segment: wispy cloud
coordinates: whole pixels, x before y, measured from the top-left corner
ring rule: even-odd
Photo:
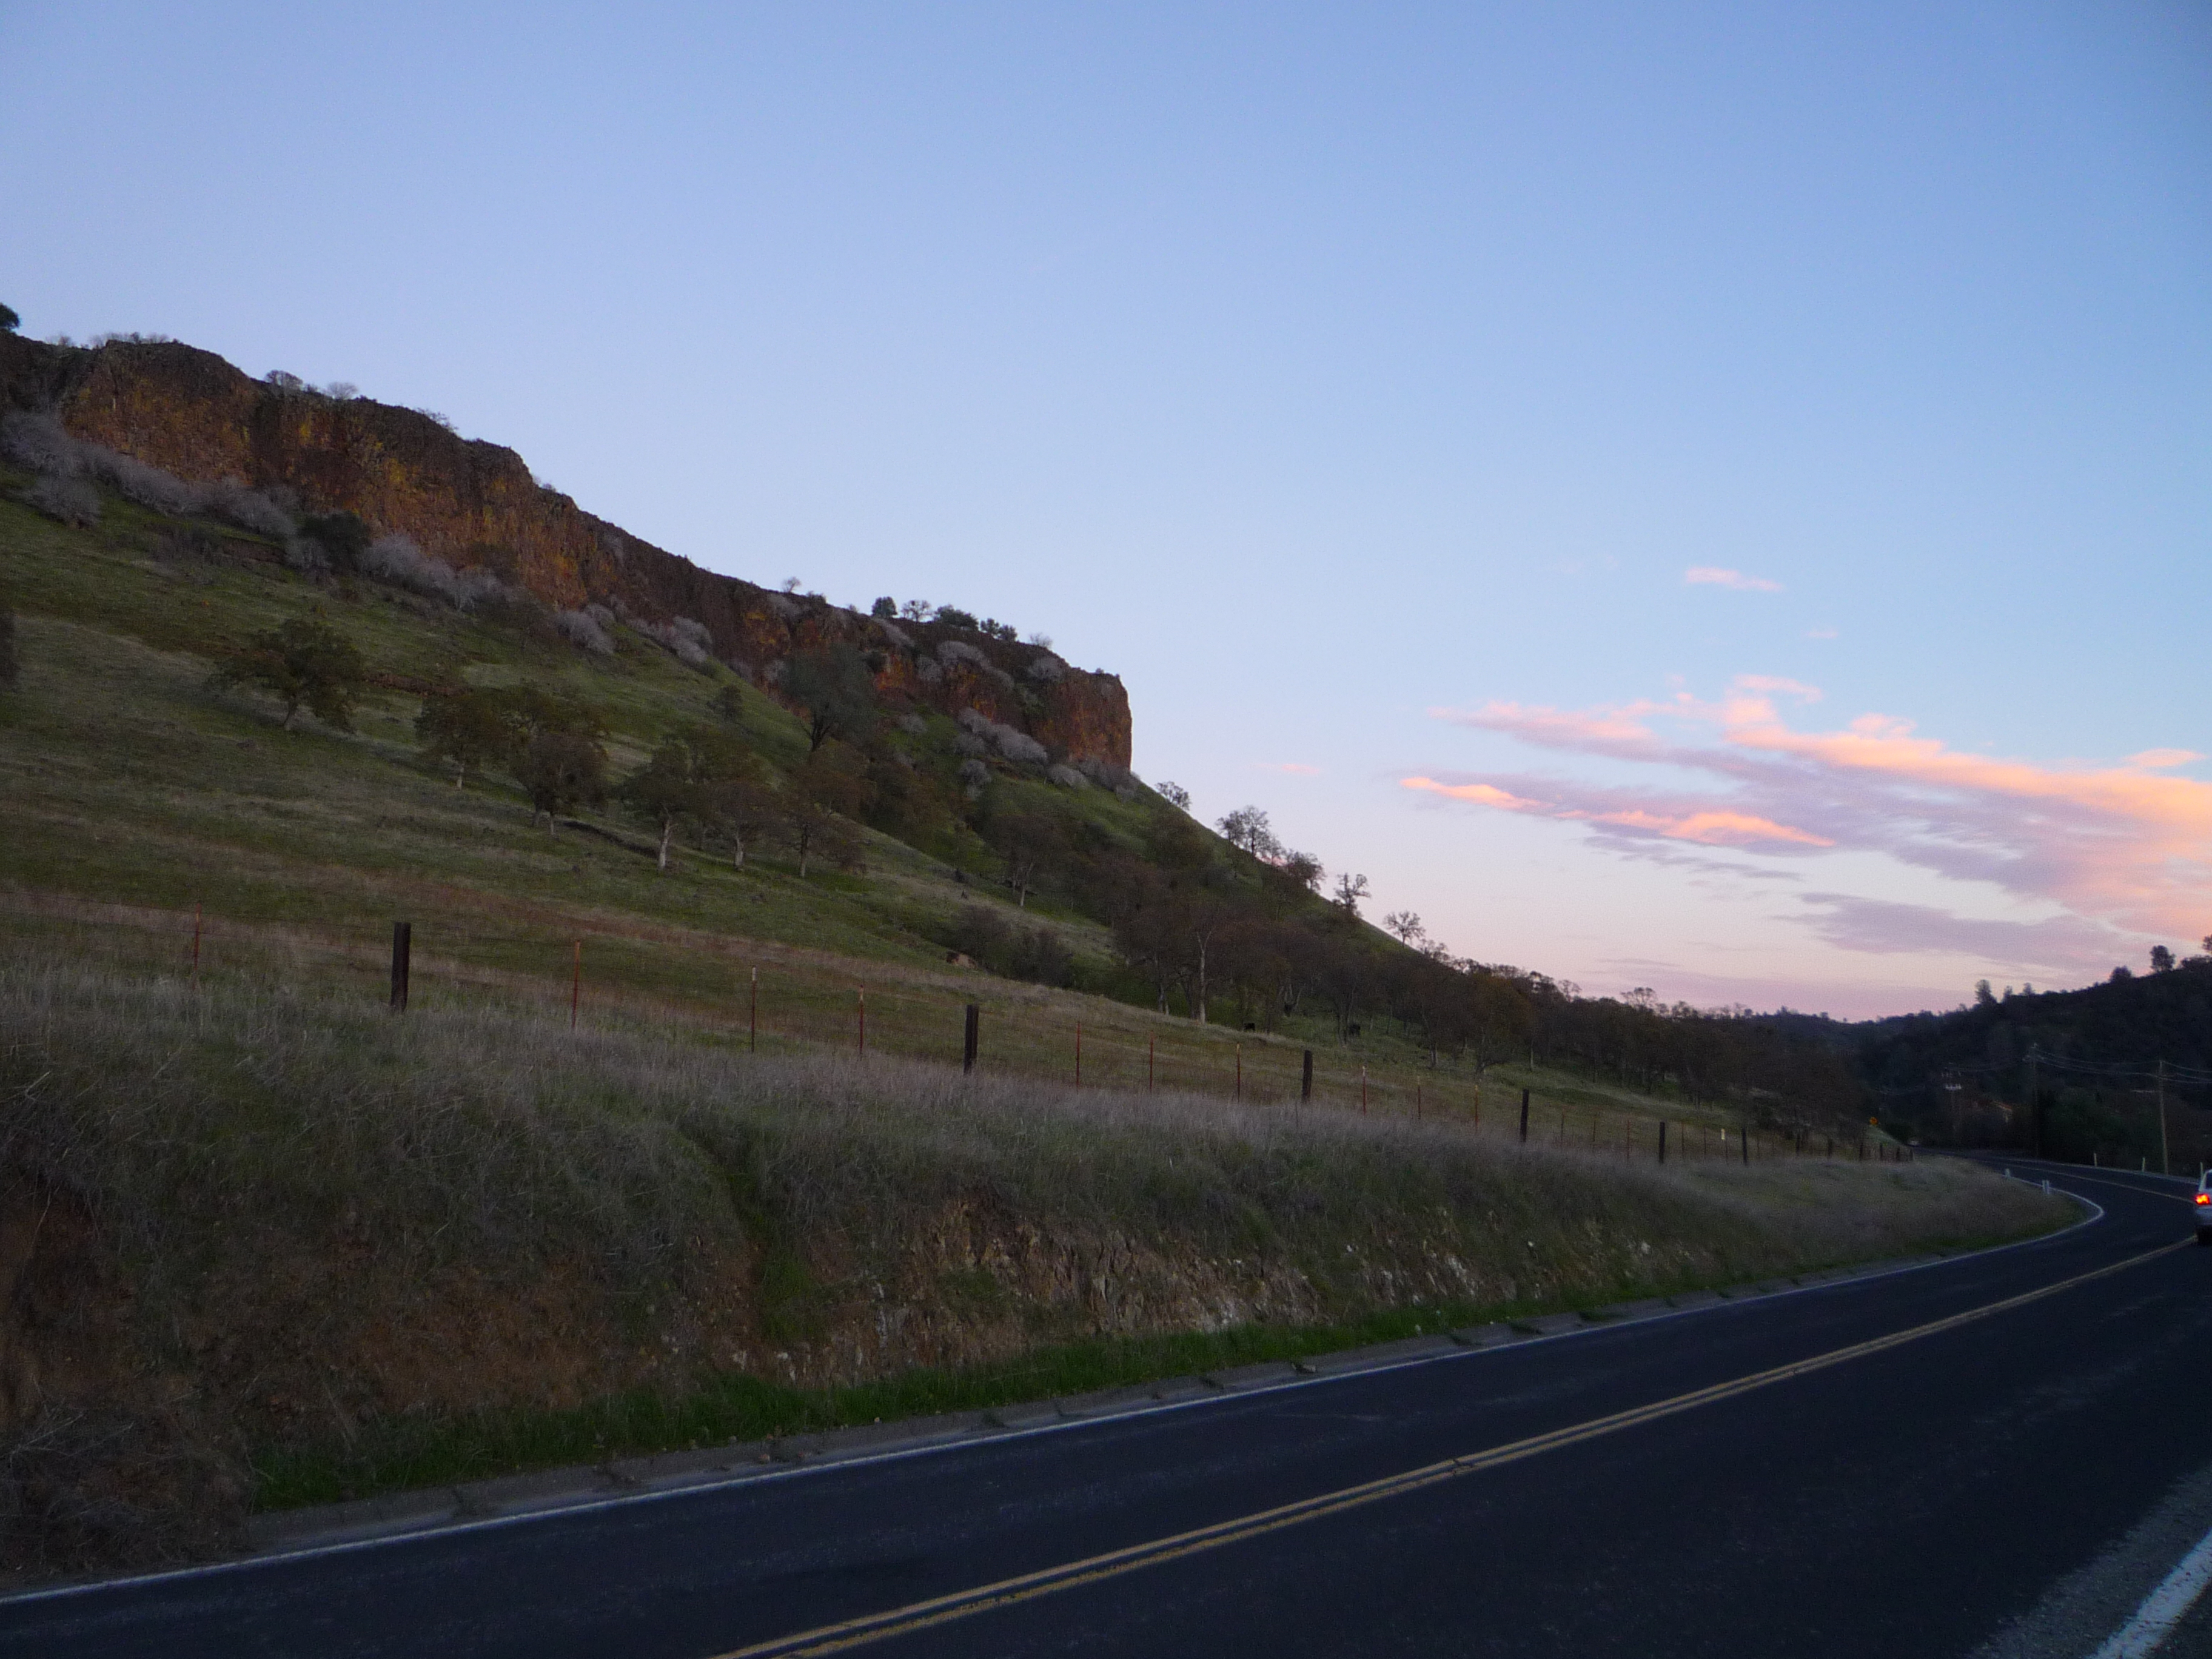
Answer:
[[[2055,921],[1979,923],[1935,909],[1831,896],[1810,925],[1832,942],[1851,949],[2016,948],[2022,961],[2056,963],[2063,943],[2071,965],[2111,962],[2129,935],[2193,939],[2212,919],[2212,785],[2173,772],[2202,757],[2182,749],[2148,749],[2116,764],[2049,763],[1959,752],[1899,716],[1864,713],[1837,730],[1797,731],[1778,708],[1779,698],[1814,702],[1817,688],[1769,677],[1742,676],[1713,702],[1680,690],[1673,697],[1572,711],[1498,702],[1471,711],[1434,710],[1442,719],[1513,736],[1538,748],[1650,765],[1693,780],[1688,786],[1595,784],[1548,777],[1431,771],[1401,780],[1406,788],[1482,807],[1581,823],[1612,851],[1641,854],[1638,842],[1686,842],[1769,857],[1802,859],[1832,852],[1876,852],[1949,878],[1990,884],[2018,900],[2069,913]]]
[[[1735,569],[1718,567],[1698,566],[1686,569],[1683,580],[1687,585],[1710,585],[1741,592],[1775,592],[1784,591],[1781,584],[1769,579],[1748,575]]]
[[[1300,776],[1319,775],[1322,769],[1316,765],[1301,763],[1253,763],[1254,769]]]

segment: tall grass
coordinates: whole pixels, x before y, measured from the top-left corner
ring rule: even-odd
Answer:
[[[989,1079],[911,1060],[754,1056],[683,1026],[613,1018],[580,1028],[489,999],[400,1016],[295,985],[151,977],[74,961],[29,958],[0,968],[0,1176],[15,1193],[81,1214],[93,1244],[76,1301],[110,1308],[107,1364],[66,1407],[97,1408],[261,1468],[266,1492],[287,1501],[616,1449],[1050,1391],[1218,1358],[1250,1357],[1492,1310],[1577,1302],[2033,1228],[2049,1218],[2043,1200],[1966,1169],[1785,1162],[1658,1167],[1483,1134],[1465,1124]]]

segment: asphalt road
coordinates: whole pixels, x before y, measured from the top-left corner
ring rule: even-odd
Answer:
[[[2190,1235],[2177,1187],[2067,1170],[2056,1182],[2106,1206],[2106,1218],[2045,1242],[1900,1273],[1196,1405],[737,1485],[0,1604],[0,1656],[189,1655],[714,1656],[902,1608],[923,1611],[854,1631],[849,1651],[912,1656],[1116,1655],[1916,1656],[2091,1655],[2212,1526],[2212,1250],[2163,1249]],[[2199,1606],[2160,1652],[2212,1656],[2212,1606]],[[960,1594],[1039,1572],[1046,1577],[977,1604]],[[1218,1525],[1225,1534],[1161,1550],[1158,1541]],[[1229,1525],[1285,1505],[1305,1506],[1254,1527]]]

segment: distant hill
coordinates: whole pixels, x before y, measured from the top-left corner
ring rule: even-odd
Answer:
[[[2052,1156],[2113,1160],[2158,1159],[2156,1099],[2160,1061],[2166,1070],[2167,1155],[2179,1169],[2212,1153],[2212,957],[2197,957],[2154,972],[2063,992],[2012,993],[1945,1013],[1921,1013],[1844,1028],[1857,1064],[1886,1114],[1929,1139],[2027,1146],[2038,1142]]]

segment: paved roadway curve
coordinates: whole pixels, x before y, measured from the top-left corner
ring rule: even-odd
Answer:
[[[164,1655],[708,1656],[1112,1553],[1645,1407],[1972,1311],[2141,1256],[2103,1276],[1822,1367],[1222,1543],[839,1650],[885,1656],[1233,1655],[1917,1656],[2091,1654],[2212,1523],[2212,1250],[2156,1249],[2189,1237],[2175,1189],[2099,1172],[2052,1172],[2106,1208],[2106,1218],[2039,1243],[1896,1274],[1172,1409],[685,1493],[0,1604],[0,1656]],[[2200,1607],[2164,1651],[2212,1651],[2212,1613]]]

